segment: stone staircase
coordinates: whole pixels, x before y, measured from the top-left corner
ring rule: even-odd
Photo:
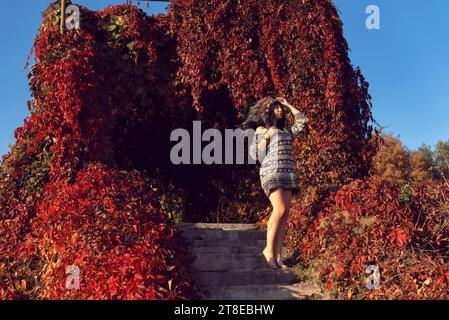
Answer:
[[[323,299],[324,297],[319,286],[315,284],[297,283],[296,274],[293,270],[272,269],[268,268],[264,257],[259,254],[266,245],[266,231],[256,230],[254,224],[227,224],[205,223],[181,223],[176,225],[183,231],[183,235],[189,243],[189,252],[195,259],[192,265],[192,276],[202,300],[288,300]],[[289,254],[284,247],[283,252],[283,258]]]

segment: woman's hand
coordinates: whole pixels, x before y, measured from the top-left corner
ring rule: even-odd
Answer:
[[[279,102],[286,106],[290,108],[292,107],[290,103],[288,103],[286,99],[283,97],[278,97],[274,100],[280,101]]]

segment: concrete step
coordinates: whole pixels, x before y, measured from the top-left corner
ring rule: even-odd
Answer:
[[[235,240],[223,239],[225,240],[187,240],[187,244],[191,247],[244,247],[249,246],[258,248],[262,250],[266,245],[266,240],[245,240],[241,239]]]
[[[182,236],[189,240],[228,240],[261,240],[266,239],[266,231],[253,230],[241,231],[235,230],[227,231],[220,229],[192,229],[188,230],[182,230]]]
[[[189,251],[192,255],[201,254],[213,253],[227,255],[227,254],[238,253],[246,253],[250,254],[251,253],[256,254],[262,251],[257,249],[260,249],[254,246],[217,246],[213,247],[203,246],[199,246],[197,247],[191,247],[190,246]]]
[[[229,254],[224,255],[220,254],[209,253],[207,254],[198,254],[193,256],[195,259],[192,264],[192,272],[205,271],[218,271],[241,270],[252,270],[266,268],[267,264],[265,258],[261,255],[256,254],[252,253],[248,254],[243,253]]]
[[[177,227],[184,230],[193,229],[221,229],[226,231],[235,230],[243,231],[248,230],[257,230],[255,224],[246,224],[224,223],[192,223],[182,222],[184,223],[179,223],[178,222]]]
[[[176,225],[182,230],[182,234],[187,241],[189,253],[194,259],[191,267],[193,284],[202,292],[202,299],[211,300],[284,300],[319,299],[323,298],[320,287],[315,284],[297,283],[296,272],[292,269],[285,270],[268,268],[265,258],[260,254],[266,245],[266,230],[257,230],[255,225],[251,224],[184,223]],[[282,258],[288,258],[291,254],[287,248],[282,249]]]
[[[261,252],[264,247],[248,246],[219,246],[213,247],[201,246],[196,247],[189,247],[189,251],[192,255],[209,253],[224,254],[240,253],[257,254]],[[282,257],[285,258],[291,255],[291,251],[284,247],[282,249]]]
[[[224,286],[226,287],[215,286],[203,287],[201,290],[202,300],[294,300],[317,299],[322,299],[323,295],[319,286],[315,284],[299,283],[295,284],[290,284],[286,285],[276,284],[256,285],[234,286]]]
[[[212,272],[214,271],[196,272],[192,273],[192,277],[196,284],[202,287],[215,286],[220,287],[265,284],[292,284],[296,282],[296,276],[293,271],[280,269],[276,270],[265,268],[252,270],[240,270],[220,271]]]

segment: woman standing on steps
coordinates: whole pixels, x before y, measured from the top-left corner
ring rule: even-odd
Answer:
[[[282,245],[286,232],[286,226],[292,193],[298,192],[298,178],[296,174],[294,161],[292,155],[292,139],[296,138],[303,129],[308,120],[306,116],[295,108],[282,97],[274,99],[270,97],[259,100],[251,109],[242,127],[257,127],[254,139],[250,149],[250,155],[261,162],[260,177],[262,188],[272,204],[273,210],[267,225],[267,245],[261,253],[265,258],[270,268],[288,268],[281,260]],[[295,118],[295,123],[289,127],[285,127],[286,118],[285,107],[289,108]]]

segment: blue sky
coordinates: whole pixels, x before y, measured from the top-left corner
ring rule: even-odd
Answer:
[[[439,140],[449,140],[449,79],[447,75],[449,68],[449,0],[371,0],[333,0],[339,10],[344,26],[344,34],[351,50],[350,57],[354,66],[359,66],[370,85],[369,91],[372,96],[374,118],[383,126],[396,135],[400,135],[402,141],[409,149],[415,149],[423,143],[433,145]],[[22,71],[41,20],[41,13],[50,0],[22,0],[9,2],[1,7],[0,17],[4,27],[0,29],[0,61],[1,65],[0,90],[0,155],[8,152],[7,144],[14,144],[13,132],[16,127],[23,125],[23,120],[27,115],[26,101],[30,99],[27,80],[27,71]],[[365,27],[366,7],[373,4],[380,8],[381,30],[369,30]],[[109,5],[124,3],[126,0],[79,0],[74,2],[84,5],[92,9],[101,9]],[[148,13],[163,13],[168,3],[152,2]]]

